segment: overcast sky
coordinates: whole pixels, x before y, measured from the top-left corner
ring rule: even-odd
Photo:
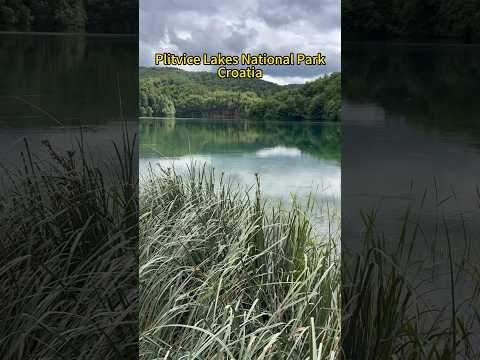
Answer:
[[[237,55],[243,52],[258,53],[267,52],[272,55],[285,55],[292,51],[314,55],[320,52],[326,56],[327,66],[272,66],[268,67],[256,66],[264,69],[264,79],[282,84],[289,83],[301,83],[333,71],[340,71],[340,52],[341,46],[340,23],[340,0],[243,0],[239,1],[211,0],[196,1],[190,0],[140,0],[140,36],[139,57],[141,66],[153,66],[154,52],[172,52],[178,54],[187,53],[191,55],[216,54],[219,50],[222,54]],[[197,71],[202,70],[215,71],[207,66],[196,66],[183,69]]]

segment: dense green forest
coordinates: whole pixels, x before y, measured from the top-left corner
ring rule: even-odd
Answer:
[[[349,40],[384,40],[393,39],[416,40],[422,41],[431,40],[459,39],[465,42],[480,41],[480,0],[404,0],[342,0],[342,38]]]
[[[0,0],[0,31],[29,31],[52,32],[78,32],[101,33],[136,33],[138,29],[138,0]]]
[[[257,79],[219,79],[214,73],[204,72],[189,72],[174,68],[140,68],[140,89],[139,104],[141,116],[168,116],[191,117],[226,118],[251,118],[269,121],[291,121],[314,120],[339,121],[340,117],[341,84],[341,77],[339,73],[328,75],[302,85],[290,85],[282,86],[269,82]]]

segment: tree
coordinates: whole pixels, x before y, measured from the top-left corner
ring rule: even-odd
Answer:
[[[86,20],[86,14],[85,5],[83,0],[56,0],[55,3],[54,17],[57,30],[67,32],[84,32],[85,28]]]
[[[219,79],[214,73],[200,72],[188,72],[173,68],[140,68],[140,111],[143,116],[165,116],[167,106],[167,102],[171,102],[177,116],[181,117],[238,118],[246,118],[269,121],[302,121],[315,120],[336,121],[340,120],[340,85],[341,79],[338,73],[320,78],[304,85],[292,85],[284,87],[261,80],[229,79],[225,80]]]
[[[33,18],[30,8],[26,6],[22,0],[0,0],[0,29],[9,30],[26,31],[30,31]]]
[[[138,29],[138,0],[0,0],[0,30],[31,31],[85,32],[108,33],[135,33]]]
[[[346,39],[365,40],[382,39],[432,40],[453,38],[469,42],[475,40],[480,40],[480,2],[476,0],[459,1],[455,0],[342,0],[342,36]]]

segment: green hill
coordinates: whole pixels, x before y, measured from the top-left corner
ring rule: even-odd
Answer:
[[[337,73],[317,79],[304,85],[290,85],[282,86],[259,79],[220,79],[214,73],[206,72],[188,72],[175,68],[158,67],[160,68],[140,68],[140,94],[139,99],[140,115],[149,117],[154,116],[200,117],[215,118],[253,118],[258,120],[275,121],[290,121],[315,120],[338,121],[340,109],[340,74]]]

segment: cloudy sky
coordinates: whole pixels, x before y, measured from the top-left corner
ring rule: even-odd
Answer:
[[[340,23],[340,0],[243,0],[239,1],[209,0],[198,1],[186,0],[140,0],[140,36],[139,57],[141,66],[153,66],[154,52],[170,52],[178,54],[187,53],[191,55],[216,54],[219,50],[222,54],[237,55],[243,52],[258,53],[267,52],[271,55],[285,55],[293,51],[314,55],[320,52],[326,56],[327,66],[282,66],[258,67],[264,69],[264,79],[282,84],[289,83],[302,83],[326,73],[340,70],[340,52],[341,46]],[[215,71],[208,66],[184,67],[184,69],[194,71]]]

